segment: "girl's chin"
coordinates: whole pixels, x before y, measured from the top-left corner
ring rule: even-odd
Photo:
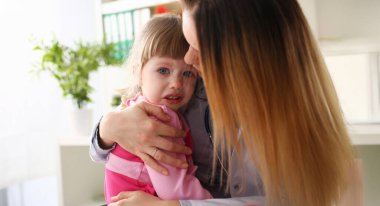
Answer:
[[[166,104],[167,107],[175,111],[177,111],[180,107],[176,105],[170,105]]]

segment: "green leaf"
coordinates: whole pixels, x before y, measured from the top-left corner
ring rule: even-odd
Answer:
[[[32,49],[35,50],[41,50],[43,49],[39,46],[36,46]]]
[[[45,45],[43,42],[39,45],[34,46],[34,50],[43,51],[38,71],[48,72],[57,80],[58,84],[62,91],[63,96],[67,96],[74,100],[78,108],[80,108],[92,101],[89,97],[89,95],[94,89],[89,85],[89,77],[91,72],[97,71],[100,66],[107,65],[121,65],[122,61],[115,57],[115,46],[112,44],[107,44],[104,40],[100,43],[91,43],[79,41],[75,43],[75,47],[73,48],[68,47],[53,39],[49,44]]]

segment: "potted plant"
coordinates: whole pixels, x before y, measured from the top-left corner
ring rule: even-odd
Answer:
[[[76,43],[74,48],[71,48],[62,44],[56,40],[52,40],[48,46],[42,43],[34,48],[34,50],[42,51],[43,55],[37,71],[49,72],[58,82],[64,97],[70,97],[75,103],[78,109],[80,109],[88,103],[92,101],[89,95],[94,89],[89,84],[89,77],[91,72],[97,71],[99,67],[109,65],[119,65],[122,61],[115,56],[115,50],[113,44],[107,44],[104,40],[101,44],[93,43],[84,43],[80,41]]]
[[[83,116],[83,113],[90,113],[84,109],[85,105],[93,101],[92,100],[89,95],[93,90],[89,83],[90,73],[97,71],[99,67],[110,65],[120,65],[122,60],[116,57],[115,52],[115,48],[113,44],[107,44],[104,40],[100,43],[85,43],[81,41],[75,43],[75,47],[71,48],[62,44],[56,40],[52,40],[50,44],[45,44],[42,42],[33,49],[42,52],[42,57],[40,62],[37,66],[37,72],[48,72],[57,80],[64,97],[68,97],[73,100],[77,109],[78,107],[77,115]],[[72,120],[74,127],[82,128],[85,127],[87,131],[85,124],[89,124],[91,129],[91,124],[90,120]]]

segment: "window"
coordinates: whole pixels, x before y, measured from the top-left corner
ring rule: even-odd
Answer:
[[[344,54],[325,56],[325,60],[336,89],[345,116],[349,123],[353,124],[370,123],[378,122],[380,120],[379,95],[380,88],[379,87],[379,53],[371,52],[366,53]]]

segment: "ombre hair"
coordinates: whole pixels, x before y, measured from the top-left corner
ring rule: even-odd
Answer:
[[[141,92],[141,89],[138,81],[141,75],[142,70],[145,65],[151,58],[156,56],[163,57],[167,57],[175,59],[183,59],[188,49],[189,45],[184,37],[182,30],[182,21],[180,16],[173,14],[167,13],[154,16],[147,22],[142,30],[138,35],[134,42],[129,54],[126,64],[127,69],[129,69],[131,75],[135,76],[134,81],[131,86],[125,89],[119,90],[122,95],[122,103],[126,99],[130,98]]]
[[[181,0],[184,9],[190,12],[196,26],[202,71],[212,115],[215,140],[214,156],[222,149],[227,149],[227,155],[221,157],[230,162],[232,149],[242,158],[243,151],[247,151],[258,169],[264,184],[268,205],[317,206],[330,206],[338,202],[347,185],[347,172],[353,162],[353,151],[335,89],[321,54],[302,11],[296,0]],[[245,174],[248,179],[250,174]]]

